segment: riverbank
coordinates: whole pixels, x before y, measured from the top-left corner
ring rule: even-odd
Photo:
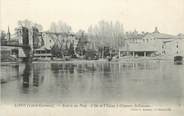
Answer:
[[[169,62],[173,62],[174,60],[174,56],[163,56],[147,57],[139,57],[127,56],[123,56],[125,57],[115,58],[114,57],[110,60],[107,58],[95,60],[90,60],[82,59],[72,58],[68,60],[62,59],[53,59],[55,60],[47,59],[33,60],[32,63],[37,63],[42,62],[40,63],[45,62],[45,63],[49,62],[54,63],[54,62],[65,63],[74,63],[87,62],[91,63],[89,62],[116,62],[120,63],[125,62],[138,62],[142,61],[140,62],[144,61],[142,62],[153,61]],[[6,62],[1,61],[1,64],[13,64],[22,63],[22,61],[4,61]]]
[[[140,58],[136,58],[132,59],[124,58],[125,59],[120,59],[109,61],[107,59],[93,60],[79,60],[75,59],[67,61],[61,60],[62,61],[56,60],[46,60],[48,61],[44,60],[37,61],[33,61],[30,63],[72,63],[76,64],[85,63],[106,63],[104,62],[113,63],[129,63],[133,62],[131,63],[142,62],[174,62],[174,60],[172,59],[152,59]],[[23,64],[23,62],[1,62],[0,65],[10,65],[8,64],[14,65],[19,64]]]

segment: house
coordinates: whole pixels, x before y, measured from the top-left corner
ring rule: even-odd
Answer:
[[[43,32],[42,31],[41,36],[43,40],[43,46],[40,48],[34,49],[34,57],[44,58],[44,57],[48,58],[46,57],[52,57],[51,51],[53,51],[54,46],[58,46],[55,48],[59,48],[60,51],[59,51],[58,56],[61,52],[63,56],[64,54],[62,53],[68,52],[65,54],[68,54],[69,50],[69,49],[71,46],[72,45],[74,49],[76,48],[78,41],[73,34],[61,33],[47,32]],[[58,53],[58,50],[56,50],[57,51]]]
[[[125,40],[125,47],[124,45],[121,49],[120,47],[119,54],[120,57],[125,56],[154,56],[159,55],[168,56],[172,57],[177,54],[183,54],[184,52],[184,40],[183,36],[178,36],[162,33],[159,32],[157,27],[156,27],[154,32],[145,34],[146,35],[141,38],[140,37],[134,38],[129,38]]]
[[[5,46],[1,46],[0,53],[1,51],[1,61],[16,61],[18,57],[18,51],[16,47],[11,47],[7,46],[9,47]]]
[[[172,57],[178,54],[183,54],[184,52],[184,38],[179,36],[173,35],[162,33],[159,32],[157,28],[156,27],[154,32],[147,35],[143,38],[143,42],[144,41],[148,43],[152,42],[153,44],[154,42],[154,47],[155,47],[158,54]]]
[[[131,56],[135,57],[140,56],[150,56],[154,55],[154,54],[157,50],[156,51],[155,44],[157,44],[153,41],[149,41],[146,39],[143,38],[150,33],[145,34],[147,35],[143,34],[138,34],[135,30],[134,32],[129,34],[130,33],[126,34],[125,45],[119,49],[119,55],[120,57],[127,56]]]
[[[38,49],[35,49],[33,55],[35,60],[36,59],[43,59],[50,60],[52,58],[51,49],[48,49],[44,47],[42,47]]]

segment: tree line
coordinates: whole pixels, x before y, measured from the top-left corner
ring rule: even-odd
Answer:
[[[106,56],[108,56],[110,51],[115,51],[115,52],[121,47],[125,45],[125,39],[133,37],[139,37],[136,35],[144,35],[145,33],[138,34],[138,32],[137,31],[131,32],[124,32],[124,28],[122,24],[118,21],[114,22],[110,21],[106,21],[102,20],[97,23],[97,24],[89,26],[90,27],[86,30],[88,31],[80,30],[74,34],[76,35],[75,36],[78,41],[78,43],[75,52],[80,55],[84,55],[87,51],[93,50],[94,51],[98,51],[98,53],[101,57]],[[62,39],[59,38],[59,39],[54,45],[52,48],[52,53],[57,56],[60,57],[64,55],[72,54],[73,56],[74,52],[74,46],[72,43],[70,46],[66,46],[63,48],[64,47],[58,44],[62,43]],[[50,28],[45,31],[56,33],[73,33],[72,27],[68,24],[62,21],[57,21],[59,22],[55,22],[51,23]],[[26,19],[27,20],[21,20],[17,22],[17,27],[15,28],[15,32],[17,32],[19,26],[30,28],[34,27],[38,29],[39,32],[43,31],[43,26],[40,24],[31,21]],[[6,35],[5,31],[1,31],[0,36],[1,41],[5,39]],[[67,53],[64,51],[68,51]],[[54,38],[53,36],[50,37]]]

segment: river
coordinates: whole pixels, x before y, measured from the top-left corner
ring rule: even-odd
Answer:
[[[122,63],[114,62],[83,61],[81,62],[40,62],[28,64],[17,64],[9,63],[1,64],[1,76],[6,82],[1,84],[1,102],[5,104],[14,103],[114,103],[118,102],[125,103],[131,103],[166,104],[175,104],[184,103],[184,65],[176,65],[172,62],[149,61],[127,62]]]

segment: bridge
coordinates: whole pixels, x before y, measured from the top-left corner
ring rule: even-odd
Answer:
[[[25,57],[22,57],[23,61],[31,60],[32,59],[31,55],[32,56],[31,54],[33,49],[32,40],[33,42],[33,36],[31,35],[33,34],[36,32],[32,32],[32,34],[29,31],[29,29],[25,27],[20,27],[22,28],[17,29],[16,36],[12,38],[9,38],[10,39],[1,43],[1,46],[13,47],[17,47],[19,49],[21,48],[23,50]],[[17,40],[15,41],[10,41],[12,40]],[[10,35],[8,36],[10,37]]]
[[[17,47],[20,51],[21,48],[22,50],[25,55],[25,56],[21,58],[26,61],[29,60],[31,61],[33,56],[33,53],[34,49],[39,48],[35,46],[37,46],[38,42],[39,44],[38,40],[43,37],[43,33],[44,34],[52,36],[55,36],[54,41],[53,38],[51,38],[54,42],[54,44],[58,44],[62,45],[63,43],[62,44],[60,36],[65,37],[72,36],[70,37],[75,37],[75,34],[71,33],[66,33],[62,32],[58,33],[52,32],[39,32],[37,28],[33,27],[30,29],[29,29],[25,27],[20,27],[19,29],[18,27],[15,37],[17,41],[15,42],[8,41],[1,43],[1,46],[13,47]],[[19,53],[19,59],[21,55]],[[13,39],[12,37],[11,39]],[[9,36],[10,38],[10,35]]]
[[[1,44],[1,46],[5,46],[14,47],[20,47],[26,49],[31,49],[30,46],[21,44],[14,44],[8,43],[6,44]]]

